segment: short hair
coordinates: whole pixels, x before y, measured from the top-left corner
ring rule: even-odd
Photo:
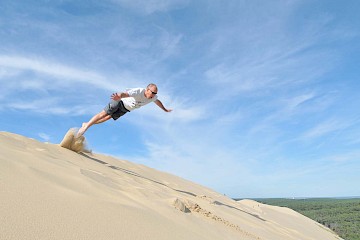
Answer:
[[[152,87],[158,88],[157,87],[157,85],[153,83],[149,83],[151,84],[148,84],[147,88]]]

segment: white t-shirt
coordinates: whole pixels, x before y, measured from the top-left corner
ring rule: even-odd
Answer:
[[[123,98],[121,99],[126,109],[127,109],[130,111],[141,107],[149,103],[157,100],[157,95],[153,96],[153,98],[149,99],[145,97],[144,92],[145,94],[146,89],[142,88],[133,88],[129,89],[126,89],[126,91],[129,95],[130,97]]]

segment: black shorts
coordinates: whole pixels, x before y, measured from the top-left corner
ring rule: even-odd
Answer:
[[[112,100],[111,102],[107,104],[107,105],[104,109],[105,112],[109,115],[115,120],[116,120],[128,112],[130,111],[126,109],[122,101],[116,101]]]

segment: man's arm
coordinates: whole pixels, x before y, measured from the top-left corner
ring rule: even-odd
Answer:
[[[117,93],[113,93],[111,96],[111,99],[115,101],[118,101],[122,98],[129,97],[129,94],[126,92],[121,92]]]
[[[156,100],[153,102],[166,112],[170,112],[173,110],[171,109],[167,109],[165,108],[160,100]]]

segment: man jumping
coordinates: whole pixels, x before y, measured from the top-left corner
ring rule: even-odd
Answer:
[[[166,112],[171,112],[173,109],[168,109],[164,107],[161,101],[157,99],[157,93],[158,89],[155,84],[151,83],[146,88],[133,88],[129,89],[125,92],[113,93],[111,97],[111,102],[100,112],[94,116],[87,122],[83,123],[77,134],[77,138],[81,136],[94,124],[102,123],[112,118],[116,120],[128,112],[132,111],[145,105],[151,102],[153,102],[162,109]]]

